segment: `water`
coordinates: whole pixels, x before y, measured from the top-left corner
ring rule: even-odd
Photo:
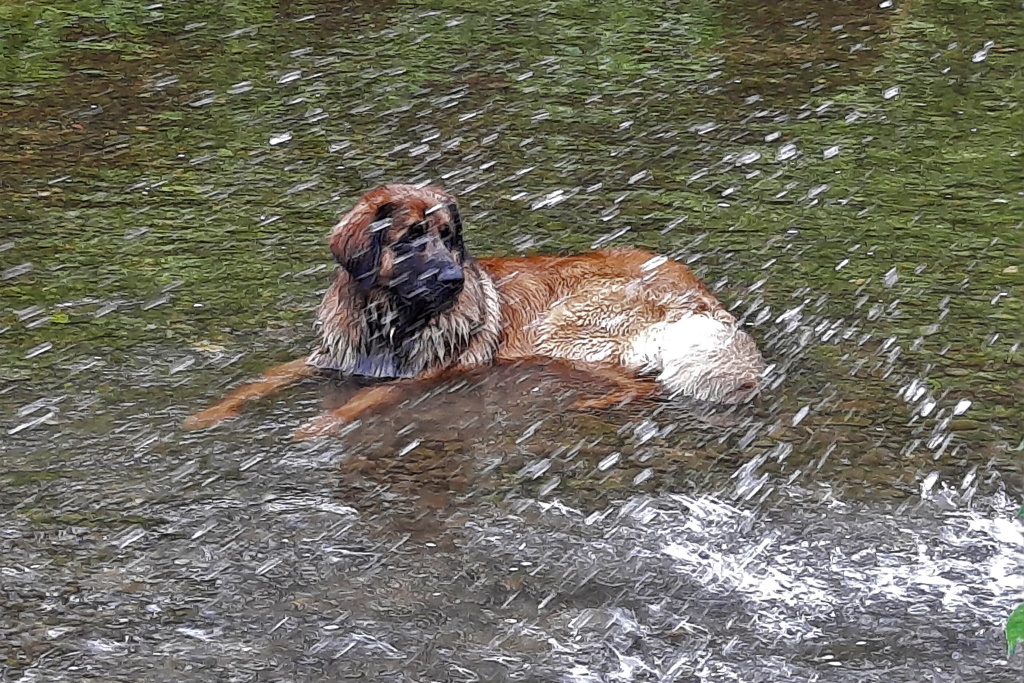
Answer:
[[[75,8],[75,15],[33,5],[1,6],[0,103],[0,406],[1,675],[6,680],[215,680],[834,681],[1020,681],[1023,664],[1006,656],[1001,623],[1024,595],[1021,504],[1022,278],[1024,190],[1020,7],[953,3],[731,3],[493,2],[481,7],[438,1],[415,3],[173,3]],[[301,422],[352,392],[344,383],[307,382],[214,431],[183,433],[179,421],[242,379],[309,349],[313,313],[331,270],[323,235],[363,190],[384,180],[441,181],[461,198],[474,253],[570,252],[619,243],[650,247],[687,261],[750,326],[774,368],[770,388],[756,405],[727,411],[649,403],[593,415],[565,411],[577,388],[541,369],[505,368],[422,394],[336,439],[296,445],[287,436]]]

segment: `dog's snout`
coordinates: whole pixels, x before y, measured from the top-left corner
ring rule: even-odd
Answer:
[[[463,269],[457,264],[453,263],[440,267],[437,278],[440,283],[454,285],[461,284],[464,280],[464,276]]]

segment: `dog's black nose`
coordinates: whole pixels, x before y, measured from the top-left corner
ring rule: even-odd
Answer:
[[[437,278],[438,282],[447,285],[453,286],[463,283],[464,279],[463,269],[457,264],[450,264],[441,268],[438,273]]]

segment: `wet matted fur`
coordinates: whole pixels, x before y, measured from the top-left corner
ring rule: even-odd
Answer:
[[[221,402],[186,419],[187,428],[206,427],[236,415],[246,402],[272,394],[287,385],[322,369],[381,381],[356,393],[348,402],[304,425],[296,434],[299,438],[329,433],[373,408],[399,400],[404,393],[402,380],[434,380],[491,363],[530,360],[557,361],[584,370],[615,387],[600,397],[578,401],[575,408],[599,408],[660,392],[722,403],[748,401],[759,389],[764,362],[753,339],[685,265],[641,249],[607,249],[576,256],[539,256],[474,260],[465,247],[457,199],[438,187],[388,184],[370,191],[333,227],[328,244],[339,267],[318,311],[318,342],[310,356],[268,370],[259,380],[230,392]]]

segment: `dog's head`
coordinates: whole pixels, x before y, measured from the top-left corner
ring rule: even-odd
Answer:
[[[463,268],[468,259],[463,240],[461,219],[455,197],[436,187],[419,187],[407,185],[384,185],[367,193],[359,202],[332,230],[329,241],[332,254],[357,288],[366,294],[379,289],[388,292],[400,307],[417,317],[428,317],[443,312],[454,305],[464,286]]]

